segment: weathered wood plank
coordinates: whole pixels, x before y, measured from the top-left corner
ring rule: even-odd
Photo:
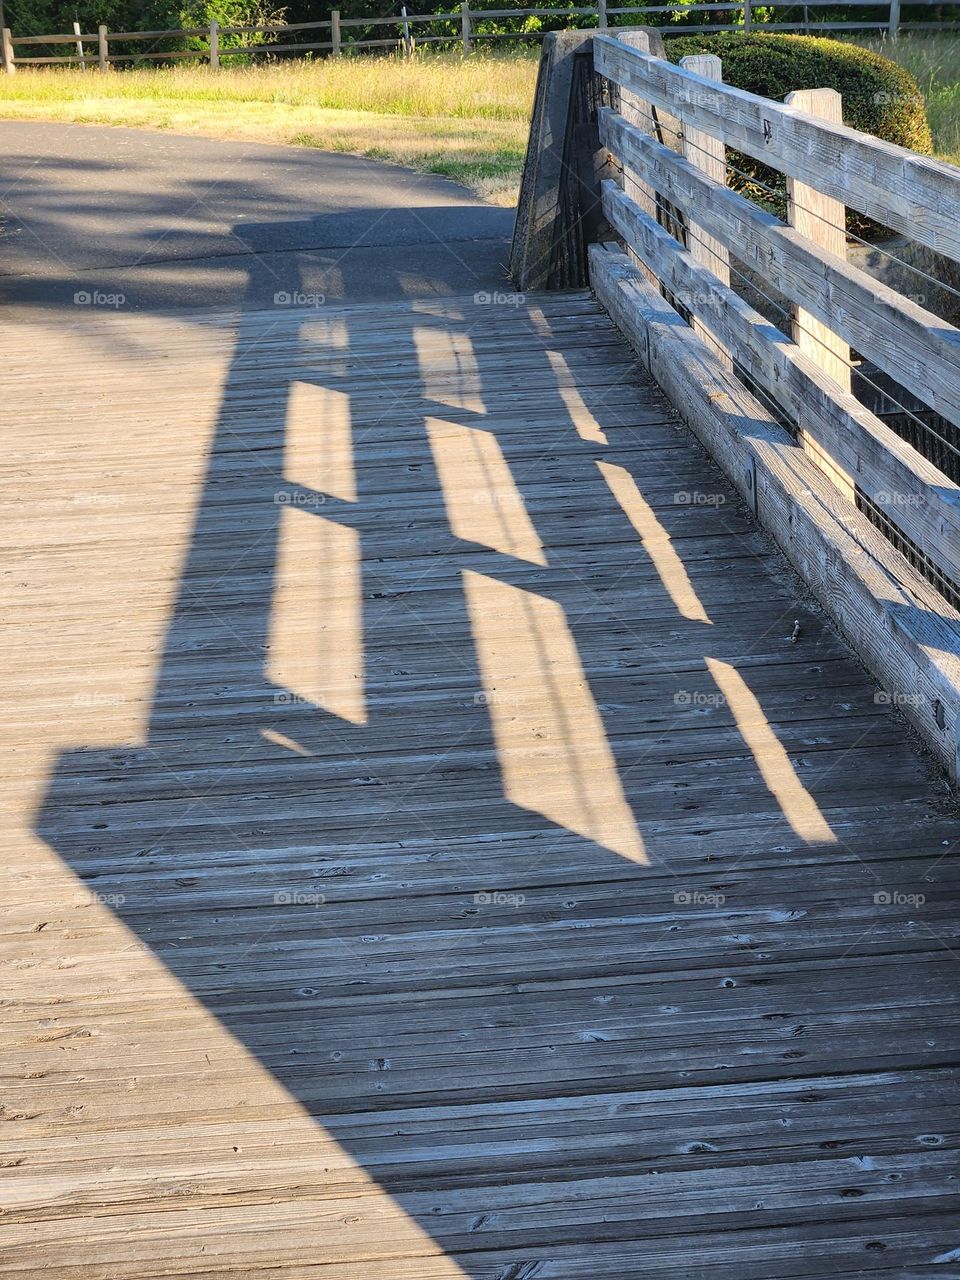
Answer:
[[[951,578],[960,580],[960,488],[873,415],[851,395],[842,393],[822,369],[770,322],[691,259],[668,233],[633,208],[614,183],[604,187],[605,210],[610,221],[690,310],[703,312],[751,378],[772,396],[802,428],[857,481],[863,491]]]
[[[775,217],[729,189],[711,181],[682,158],[636,130],[607,108],[601,110],[600,129],[604,142],[628,165],[637,169],[659,191],[682,209],[695,208],[699,223],[747,262],[756,262],[763,277],[860,352],[869,352],[872,360],[899,383],[915,390],[917,395],[955,425],[960,425],[960,331],[843,260],[815,247]]]
[[[595,62],[599,73],[665,109],[682,109],[685,120],[729,144],[927,246],[960,262],[960,228],[955,214],[960,196],[960,176],[954,166],[916,153],[839,124],[815,118],[793,108],[702,77],[663,60],[651,58],[611,36],[598,34],[594,41]]]
[[[534,297],[498,316],[464,298],[337,310],[318,317],[95,318],[65,332],[48,321],[7,346],[9,429],[0,538],[12,566],[0,637],[19,696],[4,715],[5,805],[15,820],[0,838],[5,926],[0,959],[13,977],[0,1028],[4,1066],[0,1160],[5,1225],[0,1273],[25,1280],[67,1273],[80,1279],[485,1280],[670,1275],[707,1269],[722,1280],[833,1276],[856,1268],[900,1280],[952,1246],[948,1168],[957,1148],[957,1077],[941,1065],[960,1035],[947,956],[957,948],[955,822],[896,718],[712,463],[700,453],[590,298]],[[351,537],[349,556],[335,535],[277,566],[286,506]],[[318,654],[319,703],[269,678],[279,640],[298,656]],[[348,663],[323,637],[360,603],[362,645]],[[337,712],[363,670],[363,716]],[[790,825],[797,801],[830,829]],[[417,346],[413,331],[427,324],[445,340]]]

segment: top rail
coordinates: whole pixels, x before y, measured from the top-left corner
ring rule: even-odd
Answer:
[[[898,277],[883,281],[847,256],[847,206],[940,255],[960,262],[960,169],[843,126],[841,96],[831,89],[804,89],[780,103],[726,85],[717,55],[692,56],[678,67],[667,61],[657,28],[618,33],[569,33],[549,39],[542,58],[511,266],[519,288],[579,284],[588,261],[590,283],[647,367],[886,687],[910,693],[904,708],[955,778],[960,772],[960,329],[923,303],[948,304],[960,293],[942,278],[892,254],[900,272],[915,270],[924,280],[916,294]],[[729,146],[785,176],[787,196],[784,218],[728,185]]]
[[[797,178],[892,229],[956,261],[960,261],[960,189],[957,170],[953,166],[862,133],[847,126],[818,119],[783,104],[700,76],[633,48],[611,36],[597,34],[594,43],[596,72],[663,110],[682,111],[686,124],[720,137],[723,142]]]

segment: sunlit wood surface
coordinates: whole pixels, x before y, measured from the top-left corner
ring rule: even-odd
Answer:
[[[910,744],[904,728],[633,361],[587,294],[484,304],[470,299],[183,318],[111,313],[4,327],[3,637],[5,652],[0,1273],[14,1277],[371,1280],[588,1280],[959,1275],[954,1193],[958,1120],[955,824],[944,788]]]

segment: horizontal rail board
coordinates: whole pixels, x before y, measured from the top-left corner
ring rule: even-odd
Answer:
[[[97,42],[98,34],[88,34],[72,33],[68,35],[58,35],[11,37],[11,43],[15,46],[36,46],[40,45],[75,44],[79,41],[84,42]]]
[[[599,34],[593,39],[596,70],[643,100],[676,114],[682,111],[685,122],[842,202],[916,241],[960,262],[960,170],[841,125],[813,118],[784,105],[702,77],[655,58],[608,35]]]
[[[782,293],[871,359],[897,382],[917,392],[927,404],[956,426],[960,426],[960,331],[838,257],[819,249],[791,228],[731,190],[709,179],[684,159],[629,124],[609,108],[600,109],[600,140],[630,168],[678,207],[694,213],[697,225],[766,277]]]
[[[590,247],[591,282],[599,298],[672,402],[772,533],[783,550],[887,689],[916,691],[916,698],[903,703],[902,710],[919,728],[953,778],[957,779],[957,735],[960,724],[960,664],[956,651],[958,616],[831,484],[756,399],[723,366],[718,357],[645,280],[624,254],[595,244]]]
[[[178,36],[197,37],[209,37],[209,28],[191,28],[189,29],[172,29],[136,32],[109,32],[109,41],[132,41],[152,39],[166,39]],[[98,36],[93,36],[92,39],[96,40]]]
[[[850,472],[860,487],[949,577],[960,582],[960,488],[867,409],[853,395],[843,392],[799,347],[723,283],[611,181],[603,183],[603,209],[610,222],[642,260],[690,312],[701,317],[713,335],[730,351],[754,382],[763,387],[832,458]]]
[[[134,54],[110,55],[110,63],[135,62],[156,59],[165,60],[188,59],[205,59],[209,56],[205,49],[197,49],[195,50],[161,51],[149,51]]]
[[[267,44],[237,47],[219,48],[219,55],[220,59],[244,55],[269,54],[276,52],[284,52],[300,50],[308,51],[317,50],[329,50],[334,47],[330,40],[317,42],[276,45]]]

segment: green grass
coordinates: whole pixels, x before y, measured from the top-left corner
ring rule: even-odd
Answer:
[[[165,129],[173,132],[317,147],[396,162],[457,180],[497,203],[514,203],[522,168],[537,68],[536,55],[483,53],[469,56],[423,54],[409,60],[394,56],[360,57],[226,68],[216,72],[202,65],[100,74],[67,69],[19,70],[15,77],[0,77],[0,118],[38,119]]]
[[[893,40],[886,38],[857,38],[855,42],[897,62],[913,75],[923,92],[934,141],[934,151],[940,157],[960,166],[960,38],[955,33],[929,34],[906,33]]]
[[[527,53],[419,54],[410,61],[396,56],[370,56],[233,67],[216,72],[201,64],[101,74],[67,69],[20,70],[14,77],[0,77],[0,117],[164,129],[172,132],[315,147],[393,161],[460,181],[488,199],[507,205],[516,201],[536,77],[537,53]],[[916,77],[926,97],[937,154],[960,164],[960,41],[949,35],[904,35],[896,41],[856,40],[900,62]]]

